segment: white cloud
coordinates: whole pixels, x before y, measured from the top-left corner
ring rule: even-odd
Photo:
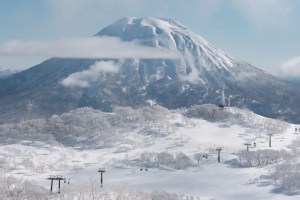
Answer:
[[[139,45],[133,42],[124,42],[117,38],[111,37],[92,37],[90,38],[79,38],[63,39],[50,42],[36,41],[24,41],[16,40],[7,42],[0,44],[0,55],[28,56],[62,57],[63,58],[176,58],[177,54],[166,49],[158,48],[153,48]]]
[[[74,73],[70,75],[61,82],[62,85],[66,87],[77,87],[84,88],[89,87],[91,82],[94,82],[100,80],[103,74],[108,74],[106,73],[112,74],[117,73],[119,70],[119,66],[113,62],[111,61],[106,62],[102,61],[98,61],[87,70],[82,70],[84,71]]]
[[[262,26],[282,27],[281,25],[289,23],[294,13],[297,12],[297,6],[299,2],[296,0],[232,0],[233,4],[240,13],[240,14],[244,16],[249,20],[257,25]]]
[[[294,57],[287,60],[288,61],[283,62],[280,68],[280,76],[284,77],[295,78],[300,78],[300,56],[296,57]]]
[[[237,82],[241,82],[251,80],[253,80],[254,76],[255,78],[257,74],[253,72],[239,72],[239,73],[235,75],[234,80]]]

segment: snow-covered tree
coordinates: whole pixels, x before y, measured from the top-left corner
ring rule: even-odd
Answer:
[[[200,160],[201,160],[203,156],[204,155],[200,153],[196,153],[194,154],[194,158],[197,162],[198,167],[199,166]]]
[[[191,164],[191,159],[186,155],[183,153],[181,152],[177,154],[176,157],[176,169],[185,169],[189,167],[190,165],[191,167],[192,162]]]

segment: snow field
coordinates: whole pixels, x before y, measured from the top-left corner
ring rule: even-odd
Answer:
[[[16,167],[6,167],[1,168],[3,175],[7,176],[11,175],[33,181],[47,188],[50,188],[49,175],[61,175],[71,180],[71,184],[78,182],[89,182],[90,178],[100,179],[100,173],[97,172],[99,167],[103,167],[107,170],[104,174],[104,190],[110,191],[115,185],[123,185],[127,187],[148,191],[158,190],[201,197],[201,199],[296,199],[298,196],[286,196],[272,192],[273,185],[261,186],[264,182],[258,177],[267,172],[265,168],[240,168],[231,163],[232,159],[237,159],[236,152],[246,149],[244,143],[257,137],[257,130],[252,130],[236,125],[224,126],[224,123],[212,123],[199,119],[188,119],[177,113],[168,116],[170,123],[181,123],[177,130],[162,137],[141,134],[138,130],[128,133],[128,138],[134,139],[137,143],[136,145],[123,145],[110,148],[87,150],[81,150],[60,146],[45,146],[41,143],[37,143],[5,145],[0,147],[0,157],[8,159],[10,163],[14,162]],[[127,165],[119,161],[138,159],[143,152],[166,152],[174,154],[182,152],[189,156],[193,160],[193,153],[208,153],[208,159],[202,158],[199,166],[190,167],[185,170],[177,170],[170,168],[148,168],[148,172],[143,165]],[[293,125],[283,133],[277,134],[272,137],[272,149],[285,149],[297,136],[293,130]],[[256,139],[257,145],[256,149],[269,149],[268,144],[268,136],[264,133],[260,133]],[[221,156],[221,163],[217,163],[216,147],[222,147]],[[255,150],[251,145],[250,151]],[[24,162],[26,160],[32,162]]]

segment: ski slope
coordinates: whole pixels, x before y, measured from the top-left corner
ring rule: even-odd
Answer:
[[[15,162],[15,168],[1,168],[2,175],[6,176],[10,175],[28,180],[34,180],[37,184],[50,188],[49,175],[61,175],[75,185],[84,182],[88,183],[93,178],[100,180],[99,166],[105,168],[103,190],[109,192],[114,187],[120,185],[130,188],[146,191],[166,191],[172,193],[183,194],[204,199],[299,199],[298,195],[292,196],[273,192],[274,186],[269,182],[259,177],[268,173],[268,167],[259,167],[243,168],[238,166],[236,162],[238,151],[246,149],[245,143],[256,140],[257,146],[250,145],[250,151],[261,149],[274,149],[278,150],[285,149],[289,151],[288,147],[297,137],[294,130],[295,125],[291,125],[283,132],[272,135],[272,148],[269,147],[269,136],[254,128],[247,128],[236,124],[214,123],[199,119],[185,117],[177,111],[174,111],[166,117],[171,124],[176,124],[177,129],[164,135],[141,134],[140,130],[132,130],[125,134],[137,143],[131,144],[120,144],[110,148],[94,149],[77,149],[58,145],[46,145],[40,142],[25,142],[18,144],[4,145],[0,147],[0,158],[6,158],[10,162]],[[155,153],[164,152],[175,154],[182,152],[192,159],[195,153],[207,154],[209,158],[201,158],[199,166],[195,165],[179,171],[170,167],[146,167],[145,163],[138,163],[132,162],[140,157],[143,152]],[[221,147],[221,163],[217,162],[216,147]],[[29,160],[33,163],[25,168],[24,160]],[[68,185],[63,183],[62,192]],[[54,192],[58,186],[54,185]]]

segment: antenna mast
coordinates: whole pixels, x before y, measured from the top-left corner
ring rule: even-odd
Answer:
[[[27,118],[27,121],[30,117],[31,113],[33,109],[33,102],[30,100],[29,99],[26,103]]]
[[[225,106],[227,104],[225,103],[225,99],[224,86],[223,88],[221,98],[221,105]]]
[[[219,106],[219,108],[223,108],[221,109],[225,108],[226,104],[225,98],[224,87],[224,85],[221,93],[221,100]]]

